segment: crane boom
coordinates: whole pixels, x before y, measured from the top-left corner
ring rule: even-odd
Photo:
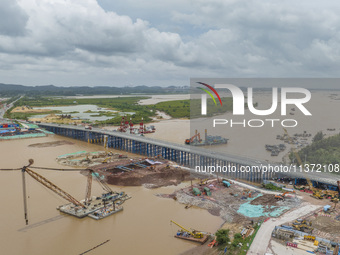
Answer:
[[[196,230],[191,231],[185,228],[172,220],[170,222],[174,223],[176,225],[193,236],[195,238],[202,238],[203,236],[204,235],[200,232],[194,231]]]
[[[85,199],[85,203],[89,203],[91,198],[92,181],[92,172],[94,171],[90,170],[89,169],[87,181],[86,194]]]
[[[27,197],[26,193],[26,189],[25,172],[25,168],[26,170],[25,166],[22,170],[22,179],[23,189],[23,193],[24,209],[24,215],[26,223],[26,225],[28,225],[28,221],[27,206],[27,201],[26,197]]]
[[[190,230],[187,229],[175,222],[171,220],[170,222],[174,223],[176,225],[185,231],[190,233],[191,234],[192,234]]]
[[[86,208],[85,205],[80,202],[73,197],[71,195],[64,191],[60,188],[44,177],[33,171],[27,168],[23,168],[23,172],[25,172],[31,176],[34,179],[39,182],[46,187],[54,192],[61,197],[75,205],[80,206],[84,208]]]

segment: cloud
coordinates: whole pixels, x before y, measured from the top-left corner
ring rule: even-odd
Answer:
[[[26,23],[28,19],[28,17],[24,10],[19,7],[15,1],[11,0],[2,0],[1,4],[0,13],[0,35],[11,36],[19,36],[24,35]]]
[[[190,77],[292,77],[296,76],[323,77],[337,77],[340,60],[339,8],[330,1],[317,2],[302,0],[298,2],[289,0],[276,4],[272,1],[237,0],[202,0],[188,1],[182,7],[179,1],[167,1],[162,4],[154,0],[149,0],[138,10],[132,0],[114,2],[101,0],[102,6],[95,0],[19,0],[18,2],[6,0],[7,4],[1,11],[0,19],[11,16],[14,22],[0,23],[0,76],[5,78],[4,82],[14,80],[18,83],[53,83],[59,85],[74,83],[86,85],[106,84],[119,85],[123,83],[162,85],[170,85],[174,82],[182,81],[180,85],[188,83]],[[176,32],[170,31],[179,27],[183,28]]]

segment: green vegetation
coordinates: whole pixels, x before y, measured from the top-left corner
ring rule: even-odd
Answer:
[[[127,87],[116,87],[102,86],[88,87],[84,86],[80,87],[58,87],[53,85],[39,86],[26,86],[10,84],[4,84],[0,83],[0,95],[4,97],[16,96],[22,94],[33,96],[39,95],[44,96],[66,96],[87,95],[115,95],[140,94],[187,94],[189,91],[189,87],[184,87],[168,86],[170,87],[152,86],[150,87],[142,85],[143,86]]]
[[[89,111],[86,112],[89,113],[94,113],[93,115],[89,115],[93,117],[104,116],[110,117],[111,116],[116,116],[117,114],[117,112],[111,112],[99,111],[97,112],[89,110]]]
[[[256,224],[253,228],[254,228],[254,232],[251,236],[247,236],[244,240],[241,234],[239,233],[234,234],[234,237],[232,242],[230,244],[230,240],[228,236],[228,241],[225,242],[221,244],[218,241],[219,246],[219,250],[224,250],[227,245],[227,255],[246,255],[248,250],[250,247],[255,237],[260,226]],[[217,236],[218,232],[222,230],[219,230],[215,234],[217,238]],[[226,229],[222,229],[225,231],[228,231],[229,234],[229,229],[225,230]]]
[[[174,118],[189,118],[190,116],[190,100],[178,100],[174,101],[170,101],[157,103],[158,104],[147,106],[154,111],[158,110],[164,112]]]
[[[323,165],[332,164],[339,164],[340,160],[340,134],[335,135],[327,138],[323,138],[324,136],[322,132],[318,132],[313,139],[313,143],[300,150],[298,153],[301,158],[306,160],[306,164],[319,164]],[[290,157],[291,162],[296,157],[291,152]]]
[[[17,112],[10,113],[12,112],[10,112],[12,108],[5,113],[5,118],[16,119],[23,120],[27,120],[31,117],[35,115],[55,114],[58,114],[62,112],[60,111],[55,110],[51,111],[37,113],[33,113]]]
[[[201,117],[201,99],[190,99],[186,100],[181,100],[162,102],[156,104],[151,106],[148,106],[150,109],[162,111],[174,118],[196,118]],[[222,106],[219,104],[215,105],[212,99],[207,99],[207,118],[217,114],[221,114],[232,110],[232,98],[222,98]]]
[[[322,140],[324,136],[324,135],[322,131],[320,131],[314,136],[313,141],[313,142],[317,142]]]
[[[217,105],[215,105],[212,99],[208,99],[207,102],[207,117],[210,117],[215,115],[224,113],[228,111],[232,111],[233,109],[233,100],[231,97],[221,98],[223,105],[221,106],[217,100]],[[191,109],[190,113],[192,118],[202,117],[201,112],[201,100],[199,99],[196,99],[192,100],[190,105]]]
[[[147,99],[149,97],[123,97],[111,98],[71,99],[50,98],[37,96],[38,97],[25,97],[20,100],[16,102],[15,106],[29,106],[33,107],[54,106],[63,106],[80,105],[84,105],[89,104],[96,105],[103,108],[116,109],[123,112],[135,112],[135,114],[131,115],[133,124],[135,124],[140,122],[143,117],[145,123],[152,121],[151,117],[155,116],[155,112],[150,110],[147,106],[138,105],[138,101],[143,99]],[[99,122],[96,124],[108,124],[119,125],[121,121],[121,116],[115,114],[102,111],[99,111],[97,115],[97,111],[92,113],[96,113],[94,116],[115,116],[111,119],[104,121]],[[86,111],[91,113],[92,111]]]
[[[25,105],[34,107],[55,106],[63,106],[80,105],[91,104],[106,108],[118,108],[124,111],[131,111],[131,109],[135,109],[137,105],[136,105],[138,101],[143,99],[147,99],[149,97],[128,97],[106,98],[94,98],[72,99],[57,98],[37,96],[35,97],[25,97],[20,100],[16,102],[15,106],[25,106]]]
[[[14,106],[10,108],[5,112],[4,117],[5,118],[11,118],[10,112],[16,107]]]
[[[3,102],[9,104],[18,99],[19,97],[20,99],[20,95],[18,95],[13,97],[12,97],[8,99],[5,101]]]
[[[215,234],[217,243],[221,246],[226,245],[229,241],[230,243],[229,232],[231,230],[227,229],[219,229]]]
[[[139,105],[138,102],[143,99],[147,99],[149,97],[123,97],[111,98],[69,99],[46,97],[39,96],[31,97],[26,96],[14,104],[17,106],[45,107],[52,106],[66,106],[90,104],[105,108],[114,109],[123,112],[134,112],[135,114],[131,115],[132,121],[135,124],[140,122],[143,117],[145,123],[150,122],[155,115],[157,110],[162,111],[174,118],[194,118],[201,117],[201,99],[168,101],[166,102],[161,102],[154,105]],[[222,98],[223,106],[219,104],[215,105],[212,99],[207,99],[207,117],[209,117],[217,114],[221,114],[232,110],[232,98]],[[93,113],[92,117],[103,116],[113,117],[112,119],[104,121],[98,122],[98,124],[108,124],[119,125],[121,121],[121,116],[111,112],[99,111],[98,112],[89,110],[85,113]],[[20,116],[20,118],[30,117],[28,116]]]
[[[267,184],[262,184],[262,185],[265,189],[277,191],[281,191],[283,189],[280,187],[278,187],[272,184],[273,183],[269,183]]]

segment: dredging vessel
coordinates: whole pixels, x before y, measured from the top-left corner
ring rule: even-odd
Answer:
[[[195,146],[201,146],[214,145],[227,144],[229,139],[219,136],[212,136],[207,134],[207,129],[205,129],[205,140],[202,140],[199,133],[195,129],[195,135],[190,138],[185,140],[185,144]]]

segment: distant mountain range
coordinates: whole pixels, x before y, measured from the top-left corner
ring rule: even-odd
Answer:
[[[6,97],[10,97],[23,94],[28,95],[64,96],[89,95],[118,95],[122,94],[126,95],[131,94],[156,94],[189,93],[189,86],[184,86],[180,87],[174,86],[165,87],[157,86],[146,86],[144,85],[132,87],[114,87],[104,86],[90,87],[86,86],[78,87],[60,87],[52,85],[32,86],[17,85],[11,84],[6,84],[0,83],[0,96]]]

